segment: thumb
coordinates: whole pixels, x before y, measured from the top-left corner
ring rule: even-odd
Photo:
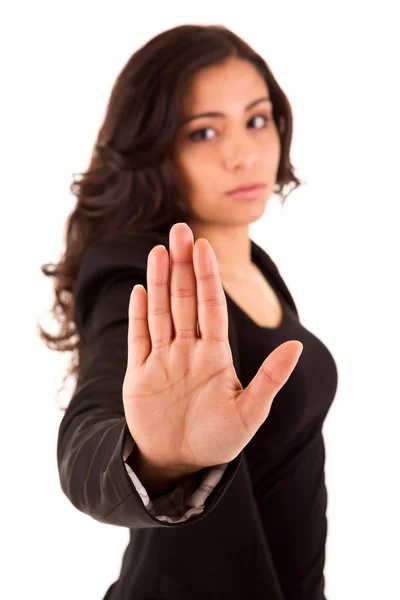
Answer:
[[[303,350],[303,345],[298,340],[292,340],[283,343],[271,352],[261,365],[258,371],[250,383],[241,393],[237,401],[237,407],[240,412],[247,429],[252,437],[268,416],[274,399],[276,395],[287,381],[292,373],[298,361]]]

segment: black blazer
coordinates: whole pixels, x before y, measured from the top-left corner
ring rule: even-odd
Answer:
[[[74,317],[83,346],[83,357],[76,387],[59,429],[57,456],[62,490],[76,508],[100,522],[130,528],[130,541],[125,551],[119,578],[109,589],[105,597],[109,600],[219,600],[227,598],[234,600],[284,600],[253,494],[246,458],[242,451],[228,466],[221,480],[206,500],[203,512],[185,522],[174,524],[159,521],[147,510],[127,473],[122,454],[126,438],[130,433],[125,420],[121,392],[126,366],[129,293],[135,283],[142,283],[147,290],[146,274],[148,254],[156,244],[163,243],[169,251],[169,236],[151,233],[100,241],[93,245],[85,252],[74,291]],[[252,241],[253,246],[262,254],[268,277],[276,283],[285,299],[297,314],[293,299],[272,260]],[[229,319],[229,338],[235,367],[240,379],[237,342],[233,319]]]

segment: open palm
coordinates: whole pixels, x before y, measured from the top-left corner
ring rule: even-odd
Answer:
[[[231,461],[242,451],[268,416],[274,398],[293,372],[302,350],[302,344],[295,340],[282,343],[266,358],[251,382],[244,390],[235,371],[228,336],[228,315],[225,295],[219,274],[217,259],[211,245],[203,238],[197,239],[195,245],[192,231],[185,223],[178,223],[170,229],[170,256],[165,246],[155,246],[149,254],[147,269],[147,290],[138,286],[132,291],[129,306],[128,361],[123,387],[124,409],[129,430],[142,454],[154,465],[192,471]]]

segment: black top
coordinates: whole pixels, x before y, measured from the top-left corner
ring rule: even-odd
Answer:
[[[75,320],[85,350],[76,389],[60,426],[57,452],[61,487],[75,507],[102,522],[130,528],[130,541],[125,551],[119,578],[108,590],[106,600],[179,600],[218,600],[222,598],[258,600],[324,600],[324,575],[327,495],[324,472],[325,452],[322,427],[337,390],[337,369],[331,353],[315,335],[301,325],[295,303],[275,264],[265,251],[252,241],[252,259],[277,293],[283,308],[283,319],[277,328],[259,327],[226,293],[229,322],[229,339],[235,368],[243,387],[247,386],[269,353],[286,340],[295,339],[303,342],[303,351],[292,375],[275,397],[268,417],[242,452],[230,462],[221,480],[207,498],[203,513],[181,523],[161,522],[147,510],[126,471],[122,455],[125,440],[130,434],[125,421],[121,391],[126,367],[129,295],[135,283],[142,283],[147,290],[147,258],[152,247],[161,242],[169,249],[169,235],[152,234],[122,237],[95,243],[85,253],[75,289]]]

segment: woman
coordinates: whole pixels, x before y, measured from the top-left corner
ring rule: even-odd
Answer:
[[[54,314],[60,321],[59,337],[41,331],[46,344],[59,350],[75,350],[69,374],[77,378],[75,390],[60,426],[57,454],[62,489],[75,507],[101,522],[130,528],[130,541],[124,555],[119,578],[106,593],[107,600],[138,599],[248,599],[324,600],[324,567],[327,526],[322,425],[336,393],[337,375],[334,359],[322,342],[300,324],[296,305],[273,260],[249,238],[249,225],[263,215],[268,197],[288,184],[300,185],[289,159],[292,128],[291,106],[265,62],[244,41],[223,26],[184,25],[159,34],[130,57],[114,86],[88,171],[72,187],[78,201],[68,220],[65,251],[58,264],[41,267],[55,282]]]

